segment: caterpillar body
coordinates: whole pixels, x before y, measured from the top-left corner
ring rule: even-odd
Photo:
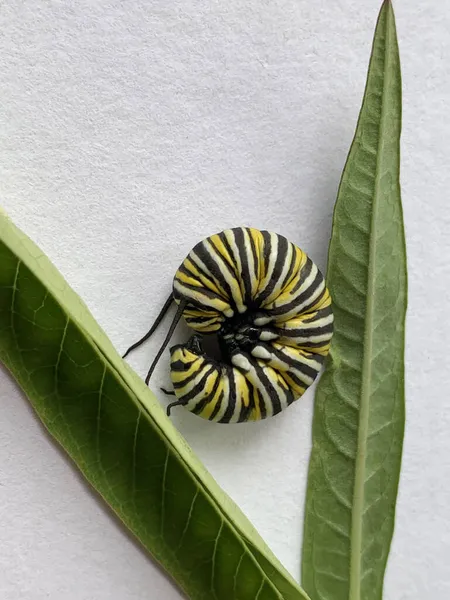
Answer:
[[[330,295],[323,276],[312,260],[300,249],[281,235],[246,227],[226,230],[208,237],[196,245],[181,264],[174,277],[172,293],[149,332],[128,350],[126,354],[149,338],[174,300],[179,307],[164,343],[147,375],[147,383],[156,364],[172,335],[177,323],[182,316],[195,333],[187,343],[175,345],[170,350],[170,373],[176,399],[168,408],[168,415],[173,406],[181,405],[198,416],[221,423],[233,423],[259,420],[278,414],[299,398],[314,381],[328,353],[333,333],[333,316]],[[217,334],[222,356],[220,360],[208,356],[202,348],[202,337],[209,334]]]

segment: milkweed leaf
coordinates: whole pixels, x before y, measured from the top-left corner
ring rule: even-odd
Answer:
[[[87,308],[46,257],[4,214],[0,212],[0,358],[22,387],[45,426],[73,460],[86,478],[143,545],[174,579],[189,598],[196,600],[281,600],[308,600],[307,596],[279,563],[238,508],[216,483],[169,420],[151,391],[118,354]]]
[[[401,118],[401,75],[393,9],[387,0],[382,6],[375,34],[366,88],[356,132],[342,177],[334,214],[328,264],[328,284],[333,300],[335,331],[327,366],[316,391],[313,431],[313,447],[309,467],[302,565],[302,582],[313,600],[379,600],[382,596],[383,579],[392,536],[404,430],[404,330],[407,296],[406,257],[399,177]]]

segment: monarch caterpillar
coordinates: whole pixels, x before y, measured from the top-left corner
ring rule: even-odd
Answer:
[[[173,301],[179,306],[166,337],[146,377],[147,385],[158,361],[169,342],[179,320],[183,316],[188,326],[196,332],[187,343],[177,344],[170,349],[170,367],[172,383],[177,400],[168,406],[167,415],[174,406],[181,405],[200,417],[222,423],[231,423],[260,420],[279,413],[302,395],[315,379],[328,353],[333,332],[333,317],[330,295],[321,272],[304,252],[281,235],[246,227],[225,230],[206,238],[194,247],[179,267],[174,278],[172,292],[148,333],[128,349],[124,356],[148,339],[160,323]],[[202,335],[217,334],[222,357],[219,361],[207,355],[202,348]]]

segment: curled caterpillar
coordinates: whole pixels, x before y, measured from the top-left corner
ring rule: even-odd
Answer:
[[[198,243],[183,261],[175,275],[172,293],[149,332],[126,352],[124,356],[149,338],[161,321],[173,301],[179,306],[165,340],[146,377],[147,385],[155,366],[169,342],[179,320],[183,316],[188,326],[196,332],[187,343],[175,345],[170,350],[170,366],[171,378],[177,400],[168,406],[167,413],[175,406],[183,406],[196,415],[212,421],[230,423],[260,420],[279,413],[299,398],[314,381],[328,353],[333,332],[333,316],[330,296],[324,278],[315,264],[302,250],[278,234],[245,227],[229,229],[211,236]],[[202,348],[202,335],[217,334],[221,353],[221,360],[208,356]]]

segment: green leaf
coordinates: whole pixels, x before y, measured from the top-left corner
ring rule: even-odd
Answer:
[[[238,508],[215,482],[168,419],[152,392],[117,353],[84,304],[42,253],[4,214],[0,213],[0,358],[20,384],[48,430],[64,448],[87,479],[153,556],[169,573],[191,599],[208,600],[307,600],[307,596],[279,563]]]
[[[406,256],[399,179],[401,115],[401,76],[393,8],[387,0],[382,6],[376,30],[364,99],[355,136],[343,174],[335,209],[328,264],[328,284],[333,300],[335,319],[335,332],[327,365],[317,389],[313,427],[313,447],[310,461],[305,518],[302,573],[303,584],[313,600],[376,600],[382,597],[383,579],[394,526],[395,506],[400,469],[404,426],[404,331],[407,295]]]

